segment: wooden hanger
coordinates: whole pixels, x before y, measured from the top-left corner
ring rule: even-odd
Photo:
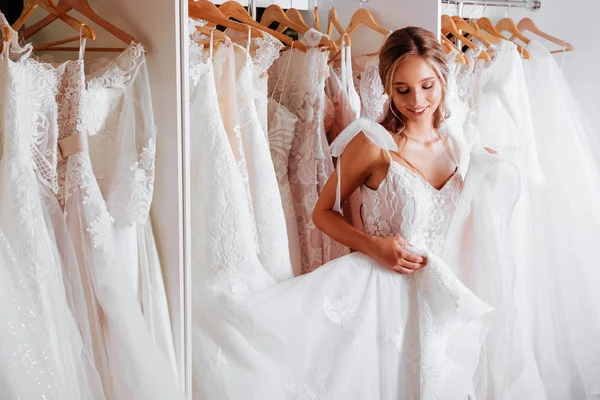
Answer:
[[[314,29],[320,31],[320,22],[319,9],[315,1],[315,5],[313,10],[314,22]]]
[[[294,45],[294,49],[297,49],[306,53],[306,46],[302,43],[298,41],[295,41],[290,37],[267,27],[263,26],[251,17],[243,6],[234,0],[224,2],[219,8],[218,11],[227,18],[233,18],[241,22],[258,30],[266,32],[289,46]]]
[[[503,18],[496,24],[496,28],[502,35],[502,32],[507,32],[511,34],[515,38],[520,39],[524,44],[529,44],[530,39],[523,35],[522,33],[515,23],[511,18]]]
[[[345,33],[341,36],[342,42],[340,43],[340,47],[343,44],[348,47],[351,46],[351,42],[350,35],[349,35]],[[339,49],[333,56],[329,58],[328,63],[329,64],[330,64],[334,61],[341,55],[342,49]]]
[[[463,53],[447,38],[443,35],[441,35],[441,42],[442,46],[444,49],[446,54],[450,54],[454,51],[458,52],[457,53],[456,57],[456,61],[461,64],[465,64],[465,65],[469,64],[469,60],[464,53]]]
[[[70,26],[75,30],[81,33],[82,36],[88,39],[94,40],[96,36],[93,29],[57,8],[51,0],[26,0],[24,6],[22,14],[13,25],[13,30],[18,31],[31,16],[36,8],[39,6],[49,13],[55,16]],[[80,38],[77,36],[75,40]]]
[[[526,45],[530,43],[530,39],[525,36],[522,33],[515,23],[511,18],[502,18],[496,25],[496,30],[502,34],[503,32],[507,32],[511,34],[510,41],[516,44],[519,52],[526,59],[530,59],[530,53],[522,46],[515,42],[515,38],[526,44]]]
[[[188,0],[188,15],[192,18],[198,20],[204,20],[217,25],[223,26],[230,29],[248,34],[248,25],[247,25],[231,20],[227,17],[209,0]],[[250,31],[250,36],[254,38],[258,37],[261,38],[264,36],[261,30],[251,26]]]
[[[345,31],[349,36],[358,26],[362,25],[366,26],[385,36],[389,34],[391,31],[383,27],[376,22],[372,15],[367,9],[359,8],[353,15],[347,28]],[[335,43],[339,45],[342,39],[341,36]]]
[[[464,33],[467,33],[472,36],[478,39],[488,48],[492,43],[497,45],[501,43],[503,39],[497,37],[481,31],[479,29],[475,28],[462,18],[457,16],[451,17],[455,23],[456,27]]]
[[[493,23],[488,17],[483,17],[477,20],[477,24],[481,30],[485,31],[493,36],[500,38],[504,40],[508,40],[501,32],[497,30]],[[524,58],[529,59],[530,55],[529,51],[525,49],[517,43],[515,43],[519,52]]]
[[[213,39],[213,44],[218,44],[218,43],[231,41],[229,37],[223,32],[213,27],[212,28],[205,25],[203,26],[196,26],[196,30],[202,34],[208,37],[208,39],[197,40],[196,43],[199,45],[205,45],[210,44],[210,40],[211,34]]]
[[[441,21],[442,33],[445,37],[448,34],[452,34],[455,38],[471,49],[478,49],[478,46],[464,36],[458,29],[453,19],[448,15],[442,15]],[[490,61],[492,56],[486,51],[481,51],[478,58],[483,60]]]
[[[306,24],[302,16],[298,10],[294,8],[291,8],[285,11],[286,16],[291,20],[291,21],[296,23],[306,29],[310,29],[310,26]],[[276,30],[283,33],[287,28],[286,26],[282,25],[280,25]]]
[[[562,47],[562,50],[550,51],[554,54],[557,53],[561,53],[565,51],[573,51],[575,50],[574,46],[569,43],[548,34],[540,30],[533,21],[529,18],[523,18],[517,25],[517,27],[521,32],[528,31],[535,34],[540,37],[549,41]]]
[[[346,32],[340,23],[337,11],[334,7],[331,7],[328,14],[327,35],[332,38],[333,32],[334,27],[339,35],[343,36]],[[349,41],[349,36],[348,39]]]
[[[282,25],[295,31],[301,34],[305,34],[310,28],[307,28],[294,22],[289,19],[281,7],[275,4],[271,4],[265,11],[260,22],[264,26],[269,27],[273,22],[277,22],[280,26]],[[338,51],[338,46],[329,37],[323,36],[318,44],[329,47],[333,51]]]
[[[477,25],[479,29],[484,31],[488,33],[493,36],[503,39],[506,39],[496,28],[492,21],[488,18],[486,17],[482,17],[477,20]]]
[[[102,28],[106,31],[126,44],[137,43],[137,41],[134,37],[113,25],[101,17],[92,9],[87,0],[58,0],[55,7],[66,13],[72,10],[75,10]],[[58,18],[54,15],[50,14],[24,30],[22,34],[24,38],[28,38],[38,32],[49,24]],[[47,45],[43,45],[36,48],[39,50],[63,50],[63,48],[58,48],[54,49]],[[85,51],[94,51],[92,47],[88,47]],[[113,51],[122,51],[124,48],[118,48]],[[65,40],[63,43],[67,43]]]
[[[12,39],[12,32],[10,27],[6,25],[2,25],[1,27],[3,39],[4,42],[8,42],[10,43]]]

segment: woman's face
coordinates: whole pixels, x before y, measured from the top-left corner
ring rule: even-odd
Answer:
[[[434,113],[441,103],[443,91],[442,85],[433,68],[425,61],[420,57],[410,57],[399,65],[395,73],[393,81],[393,93],[392,97],[395,107],[402,115],[406,122],[411,122],[420,124],[425,122],[432,123]]]

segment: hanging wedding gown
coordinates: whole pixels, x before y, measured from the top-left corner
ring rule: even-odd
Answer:
[[[600,175],[595,167],[594,157],[590,150],[588,134],[584,119],[555,59],[540,43],[533,41],[528,46],[531,56],[531,60],[523,60],[527,85],[531,99],[531,108],[539,158],[544,173],[545,183],[531,188],[531,207],[533,232],[534,268],[532,295],[532,339],[548,399],[595,399],[600,397],[600,295],[597,287],[600,277],[596,252],[597,241],[600,236]]]
[[[75,399],[75,397],[61,397],[70,395],[62,381],[59,362],[52,354],[43,320],[37,312],[38,308],[34,303],[31,291],[27,286],[28,281],[18,263],[16,255],[8,242],[4,233],[0,229],[0,313],[3,325],[0,331],[0,397],[4,399],[57,399],[68,398]]]
[[[14,339],[2,340],[2,346],[14,359],[4,359],[2,365],[11,369],[1,378],[4,382],[0,387],[7,398],[91,399],[104,399],[98,375],[92,365],[92,356],[84,349],[81,335],[68,303],[64,277],[73,271],[62,271],[60,241],[53,240],[52,218],[46,207],[46,198],[55,196],[49,188],[57,183],[51,167],[57,156],[56,141],[58,134],[58,107],[56,95],[60,83],[69,69],[78,68],[80,62],[67,62],[56,67],[36,62],[27,58],[14,63],[8,56],[10,44],[4,43],[0,76],[2,119],[2,157],[0,163],[0,225],[4,229],[4,241],[14,249],[14,257],[9,257],[7,265],[15,269],[9,273],[25,291],[21,293],[23,304],[16,304],[24,325],[20,327],[9,325],[15,322],[7,313],[8,328],[16,333],[24,328],[29,332],[22,332],[23,347],[10,347]],[[11,301],[19,301],[19,297],[14,297]],[[40,169],[47,164],[48,169]]]
[[[192,286],[193,394],[195,399],[215,399],[220,397],[210,396],[210,388],[222,364],[221,353],[229,351],[230,335],[235,335],[220,313],[221,308],[242,321],[245,317],[245,311],[240,302],[241,297],[251,291],[274,285],[276,281],[265,270],[259,261],[254,229],[251,223],[251,211],[248,206],[244,181],[221,116],[213,66],[212,43],[208,54],[192,42],[190,46],[190,95],[191,119],[191,140],[192,228]],[[236,398],[248,398],[243,395]]]
[[[256,219],[250,182],[249,172],[241,132],[241,122],[239,118],[239,108],[237,96],[236,79],[237,81],[234,51],[232,43],[229,42],[218,47],[210,58],[214,66],[214,73],[217,90],[218,108],[220,112],[222,122],[226,132],[243,180],[245,191],[245,198],[248,205],[250,220],[256,243],[257,251],[259,251],[260,245]]]
[[[463,400],[473,393],[473,374],[485,335],[490,308],[474,296],[451,272],[440,256],[447,252],[449,259],[462,262],[490,260],[489,266],[499,265],[489,255],[500,253],[493,240],[487,249],[479,245],[485,240],[484,230],[503,231],[491,211],[508,218],[518,192],[518,175],[514,167],[482,150],[470,158],[479,164],[467,177],[468,195],[461,196],[463,180],[455,173],[441,189],[436,189],[419,176],[392,160],[386,177],[377,190],[361,187],[366,232],[379,236],[401,235],[415,246],[411,251],[428,256],[428,266],[411,276],[393,273],[359,252],[335,260],[309,274],[274,285],[268,282],[251,252],[252,239],[249,231],[241,238],[245,204],[239,201],[235,212],[218,201],[221,197],[243,192],[243,186],[223,130],[214,118],[215,108],[200,107],[204,123],[197,126],[200,137],[194,153],[205,168],[195,168],[198,183],[213,184],[210,188],[199,186],[194,192],[215,194],[197,207],[204,218],[194,221],[204,239],[196,251],[195,272],[195,314],[201,346],[194,346],[197,396],[202,399],[456,399]],[[381,148],[398,151],[391,135],[380,126],[361,119],[352,124],[333,144],[333,154],[339,157],[352,138],[362,132]],[[454,210],[459,207],[458,222],[462,227],[474,202],[483,205],[477,223],[466,235],[454,227],[451,242],[444,242],[452,225]],[[456,239],[474,232],[469,248]],[[480,203],[477,196],[482,188],[490,202]],[[204,102],[215,97],[205,90],[198,100]],[[227,164],[231,173],[222,174]],[[497,181],[507,184],[497,189]],[[218,236],[207,232],[221,232]]]
[[[268,140],[268,133],[262,131],[254,99],[253,63],[249,55],[249,50],[235,44],[229,57],[235,57],[234,61],[236,65],[236,90],[240,124],[239,133],[244,150],[256,227],[258,236],[259,252],[259,259],[266,270],[279,282],[293,277],[284,210],[270,151]]]
[[[302,260],[302,273],[310,272],[327,262],[348,253],[348,249],[328,237],[318,230],[312,221],[312,214],[320,192],[333,171],[333,163],[327,151],[327,142],[324,130],[324,106],[325,102],[324,83],[327,68],[328,52],[323,52],[317,46],[323,34],[313,29],[305,33],[301,40],[307,47],[306,53],[291,49],[291,66],[288,72],[286,90],[281,94],[281,89],[272,86],[282,74],[286,74],[287,56],[276,60],[270,69],[269,90],[284,106],[298,117],[289,162],[289,176],[296,213]]]
[[[361,117],[378,123],[383,118],[388,98],[384,91],[384,88],[379,75],[379,59],[378,55],[371,56],[370,55],[356,57],[352,60],[353,72],[355,76],[354,81],[356,89],[359,94],[361,101]]]
[[[330,76],[328,79],[326,89],[329,89],[330,95],[335,106],[335,116],[332,130],[328,134],[328,140],[332,141],[349,125],[360,117],[361,113],[361,100],[355,88],[352,64],[351,47],[346,45],[346,41],[342,41],[341,56],[339,69],[335,70],[330,66]],[[364,230],[363,223],[361,219],[361,211],[362,201],[359,190],[355,190],[344,205],[343,212],[344,217],[356,228],[362,231]]]
[[[288,236],[291,263],[294,276],[299,276],[301,273],[301,261],[300,244],[296,216],[290,184],[288,171],[289,157],[295,131],[295,125],[298,118],[283,106],[272,98],[269,98],[268,103],[269,129],[268,131],[271,156],[277,177],[278,184],[284,211]]]
[[[476,61],[477,54],[472,54],[472,63],[476,64],[475,75],[463,83],[470,84],[472,109],[466,123],[463,137],[469,145],[479,144],[496,150],[502,158],[514,162],[520,173],[520,194],[516,200],[512,219],[505,224],[512,234],[505,244],[505,254],[499,254],[499,258],[509,256],[502,268],[492,268],[488,265],[473,270],[463,269],[454,270],[459,279],[481,299],[496,308],[491,327],[482,352],[481,361],[475,376],[475,390],[476,398],[490,399],[517,398],[546,399],[546,391],[543,385],[531,340],[531,316],[527,306],[531,303],[531,294],[536,285],[532,275],[532,237],[529,188],[540,184],[543,179],[537,156],[528,96],[521,58],[515,45],[509,41],[504,41],[494,51],[494,59],[488,64]],[[450,92],[449,97],[459,99],[458,94]],[[456,91],[455,84],[448,88]],[[470,69],[466,68],[464,73],[470,73]]]
[[[328,139],[332,141],[351,123],[360,117],[361,113],[361,100],[356,91],[353,78],[352,66],[351,47],[342,42],[341,57],[339,69],[335,70],[329,66],[330,75],[327,81],[326,92],[333,102],[335,109],[335,119],[333,129]]]
[[[139,305],[128,279],[123,279],[121,266],[117,261],[114,227],[114,219],[108,211],[93,172],[88,150],[83,114],[85,83],[81,47],[80,61],[65,63],[66,67],[57,86],[59,143],[62,159],[58,165],[59,199],[62,205],[80,265],[84,265],[91,278],[92,285],[88,293],[99,303],[99,313],[90,317],[96,318],[102,328],[102,337],[96,338],[97,353],[105,352],[107,361],[99,368],[106,396],[112,399],[177,399],[183,397],[171,368],[154,343],[143,318]]]
[[[131,289],[138,300],[147,326],[153,339],[173,367],[173,373],[177,375],[177,370],[172,333],[162,272],[149,214],[153,194],[156,140],[156,129],[154,123],[149,82],[143,47],[139,44],[132,44],[114,60],[106,62],[98,61],[92,65],[93,72],[86,76],[87,89],[83,98],[83,127],[89,138],[90,156],[95,176],[109,212],[115,220],[114,226],[117,260],[126,276],[130,279]]]

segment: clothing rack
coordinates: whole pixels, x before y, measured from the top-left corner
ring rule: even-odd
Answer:
[[[455,5],[457,6],[457,15],[462,17],[463,11],[465,5],[482,6],[492,6],[512,8],[526,8],[532,11],[538,10],[541,8],[542,0],[442,0],[442,4]]]

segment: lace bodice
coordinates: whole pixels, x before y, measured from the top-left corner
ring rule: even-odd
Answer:
[[[361,186],[362,202],[362,217],[365,233],[381,237],[400,235],[415,247],[441,255],[451,220],[462,192],[463,183],[461,175],[456,171],[439,191],[419,175],[391,158],[389,150],[398,151],[397,145],[390,134],[381,125],[362,118],[349,125],[331,145],[331,152],[334,157],[341,157],[346,146],[354,137],[362,132],[377,146],[387,151],[390,159],[390,165],[386,176],[377,189],[373,190],[365,186]],[[338,167],[338,183],[335,210],[340,211],[340,190],[341,172]]]
[[[280,182],[283,179],[288,180],[288,162],[294,136],[296,122],[299,119],[282,105],[270,98],[268,102],[269,119],[270,123],[269,130],[269,142],[272,160]]]
[[[347,253],[347,249],[320,232],[312,222],[312,214],[320,192],[334,170],[332,159],[327,153],[327,140],[324,129],[325,81],[327,70],[328,53],[316,47],[323,34],[312,29],[305,33],[301,40],[308,48],[306,53],[295,50],[275,61],[269,71],[269,89],[275,99],[280,99],[282,105],[298,117],[289,160],[289,176],[296,212],[301,246],[303,272],[309,272],[329,261]],[[278,76],[283,78],[287,74],[285,89],[282,84],[277,88]]]
[[[422,177],[395,161],[391,161],[387,176],[376,191],[365,186],[361,187],[363,204],[362,213],[365,232],[379,237],[398,235],[404,238],[415,247],[429,250],[436,254],[440,255],[443,248],[447,232],[462,189],[462,177],[456,172],[439,191],[427,182]]]
[[[388,97],[384,92],[384,88],[379,75],[379,60],[377,56],[361,56],[353,59],[353,71],[356,76],[354,80],[355,86],[360,96],[361,102],[361,117],[377,122],[381,120],[383,116],[384,110]]]
[[[261,126],[266,136],[268,129],[267,107],[268,97],[268,81],[269,77],[267,72],[275,60],[279,58],[280,52],[284,46],[281,42],[268,33],[263,32],[263,38],[253,38],[251,42],[251,46],[247,46],[252,60],[252,67],[254,78],[254,90],[255,88],[254,99]],[[243,38],[246,34],[228,29],[225,33],[232,39]],[[247,45],[247,41],[241,43]]]

